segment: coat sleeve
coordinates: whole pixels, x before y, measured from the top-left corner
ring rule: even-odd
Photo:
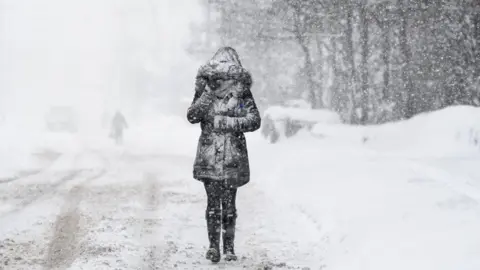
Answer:
[[[244,107],[247,111],[246,116],[240,117],[233,117],[216,115],[214,121],[214,128],[218,130],[229,132],[251,132],[255,131],[259,129],[261,125],[261,118],[258,109],[254,100],[253,96],[250,96],[245,99]]]
[[[209,107],[213,100],[213,95],[209,92],[204,91],[204,89],[206,82],[203,78],[199,78],[197,77],[196,81],[195,94],[192,103],[187,111],[187,119],[190,123],[194,124],[198,123],[202,121]]]

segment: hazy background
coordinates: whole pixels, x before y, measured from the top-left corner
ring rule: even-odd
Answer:
[[[192,50],[202,59],[209,55],[208,51],[221,45],[233,44],[254,77],[253,91],[259,108],[267,108],[273,105],[283,105],[293,99],[302,99],[315,109],[324,109],[339,113],[345,123],[357,125],[378,124],[407,119],[419,114],[438,110],[456,105],[480,106],[480,1],[476,0],[256,0],[237,1],[233,0],[201,0],[202,5],[209,10],[208,20],[193,31]],[[207,43],[202,37],[208,33]]]
[[[119,108],[131,119],[140,119],[160,113],[184,114],[192,95],[193,79],[199,64],[209,58],[221,45],[234,46],[238,51],[243,63],[252,73],[254,80],[253,91],[260,110],[300,98],[316,109],[325,109],[340,114],[344,123],[365,125],[390,122],[410,118],[418,114],[457,105],[479,106],[480,99],[480,3],[473,0],[416,1],[412,0],[358,1],[315,0],[309,1],[281,0],[251,0],[245,1],[223,0],[106,0],[102,1],[20,0],[0,0],[0,116],[10,123],[30,121],[28,125],[43,124],[38,119],[49,105],[74,105],[85,123],[95,124],[104,116]]]
[[[120,107],[129,119],[137,119],[146,111],[178,113],[180,96],[191,94],[197,64],[186,55],[185,48],[190,35],[190,25],[202,20],[202,10],[194,0],[164,0],[160,1],[142,0],[88,0],[76,1],[54,0],[0,0],[0,118],[3,122],[21,126],[44,125],[43,116],[48,106],[73,106],[80,116],[80,121],[93,127],[98,126],[103,115]]]

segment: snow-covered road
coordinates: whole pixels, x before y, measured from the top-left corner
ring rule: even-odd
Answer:
[[[52,165],[39,173],[0,184],[0,269],[277,269],[405,269],[466,270],[480,269],[480,196],[480,172],[475,170],[478,159],[436,159],[386,156],[380,153],[344,143],[338,144],[313,138],[299,138],[286,144],[270,145],[253,143],[250,148],[253,178],[250,184],[240,189],[238,196],[238,218],[236,247],[240,261],[213,265],[204,258],[207,242],[204,214],[206,196],[202,185],[191,177],[193,157],[169,154],[141,154],[132,152],[89,150],[61,157]]]
[[[138,156],[123,154],[107,156],[99,152],[84,152],[68,159],[73,169],[66,169],[65,161],[62,166],[4,184],[0,187],[0,269],[100,269],[207,269],[212,266],[204,258],[207,241],[204,214],[206,196],[200,183],[191,179],[192,158],[179,156]],[[318,234],[317,228],[299,218],[300,214],[293,211],[286,211],[269,198],[254,184],[239,193],[239,219],[237,243],[240,260],[228,268],[251,269],[279,266],[288,269],[297,269],[315,258],[309,249],[315,243],[308,234],[297,235],[289,229],[294,225]],[[81,160],[96,160],[87,167],[76,164]],[[220,263],[214,268],[223,268],[225,263]]]

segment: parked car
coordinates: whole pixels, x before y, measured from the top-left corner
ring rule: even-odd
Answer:
[[[329,124],[337,124],[341,123],[341,118],[337,113],[324,109],[309,109],[302,106],[295,107],[275,106],[271,106],[265,110],[263,116],[261,133],[269,142],[274,143],[278,142],[281,138],[288,138],[293,136],[303,129],[310,130],[318,123]]]
[[[70,132],[72,133],[77,131],[77,122],[74,110],[68,106],[54,106],[50,107],[45,116],[45,120],[46,126],[49,131],[56,132]]]

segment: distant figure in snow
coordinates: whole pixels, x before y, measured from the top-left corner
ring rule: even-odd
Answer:
[[[123,143],[123,132],[124,128],[128,128],[127,122],[126,122],[125,118],[121,112],[117,110],[112,120],[111,131],[111,135],[110,135],[115,141],[117,145],[119,145]]]
[[[261,125],[261,119],[255,102],[251,92],[252,79],[250,73],[242,67],[237,51],[230,47],[223,47],[218,50],[210,61],[205,65],[201,66],[197,74],[193,101],[187,112],[187,120],[193,124],[200,123],[202,131],[198,143],[198,148],[193,170],[193,177],[204,183],[208,199],[206,213],[207,228],[210,245],[205,257],[215,263],[220,261],[220,227],[222,227],[223,251],[226,261],[237,260],[234,250],[234,241],[237,212],[235,204],[237,189],[250,181],[250,172],[246,141],[243,133],[257,131]]]

